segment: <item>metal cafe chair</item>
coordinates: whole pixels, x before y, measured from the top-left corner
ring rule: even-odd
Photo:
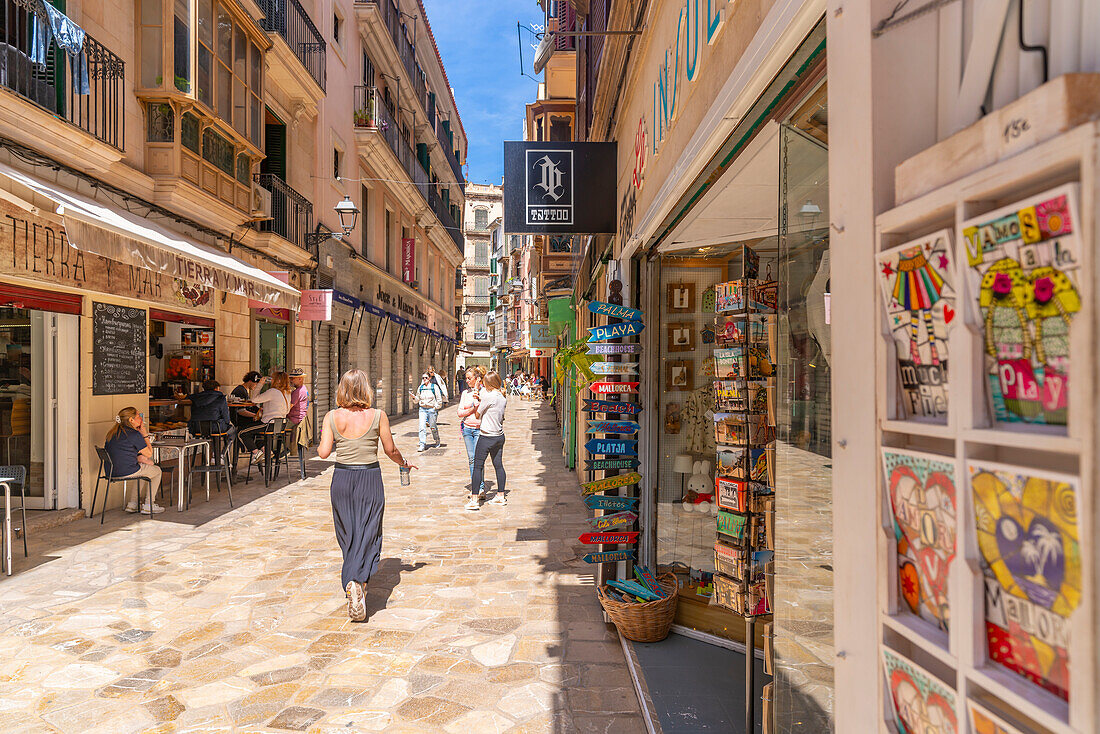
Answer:
[[[106,481],[104,502],[101,511],[101,524],[103,524],[110,485],[115,482],[123,482],[123,502],[125,506],[129,480],[139,482],[138,493],[139,515],[141,510],[140,497],[140,482],[148,483],[150,490],[152,482],[150,478],[142,476],[120,477],[113,477],[113,464],[109,454],[105,448],[96,446],[95,449],[100,461],[100,467],[92,500],[89,517],[94,519],[94,509],[101,481]],[[152,509],[153,497],[149,496],[148,492],[150,508],[150,518],[152,515]]]
[[[306,476],[305,467],[305,447],[299,441],[300,433],[303,429],[303,422],[295,424],[288,424],[283,440],[284,444],[281,454],[282,463],[286,468],[289,477],[290,467],[289,463],[291,458],[296,458],[298,464],[300,479],[304,480]],[[276,465],[276,477],[278,470],[278,465]]]
[[[22,531],[25,558],[28,556],[27,539],[26,494],[26,467],[19,465],[4,465],[0,467],[0,479],[8,481],[10,485],[18,484],[21,500],[21,504],[20,508],[22,517],[22,525],[18,529]]]
[[[233,507],[231,470],[232,466],[232,452],[233,446],[228,432],[219,430],[219,424],[215,421],[203,420],[198,422],[198,431],[197,436],[210,442],[210,458],[212,463],[193,466],[189,467],[188,473],[186,506],[189,507],[192,496],[192,479],[194,474],[214,474],[219,493],[222,474],[226,479],[230,506]]]
[[[286,429],[286,418],[275,418],[270,422],[252,429],[247,429],[252,435],[261,437],[263,441],[263,466],[265,489],[273,478],[275,467],[279,454],[283,446]],[[245,482],[250,481],[251,467],[257,463],[250,452]]]

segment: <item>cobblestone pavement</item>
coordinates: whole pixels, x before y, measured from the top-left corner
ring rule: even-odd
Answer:
[[[382,731],[387,732],[644,732],[620,645],[601,613],[577,537],[587,526],[575,478],[563,465],[551,409],[514,400],[507,419],[510,504],[467,513],[462,508],[469,482],[466,458],[453,406],[443,411],[439,422],[445,445],[420,456],[411,487],[400,487],[396,465],[386,467],[387,503],[381,569],[369,586],[367,623],[349,623],[339,582],[340,554],[333,534],[328,492],[329,472],[266,493],[257,481],[235,490],[236,509],[230,510],[222,494],[181,514],[171,510],[151,520],[109,511],[106,526],[86,519],[31,537],[32,553],[0,587],[0,732]],[[416,421],[396,423],[398,445],[413,455]],[[318,474],[326,464],[313,460],[309,473]]]

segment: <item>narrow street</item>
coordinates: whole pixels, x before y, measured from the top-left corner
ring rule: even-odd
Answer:
[[[644,732],[636,697],[614,629],[604,623],[577,537],[588,527],[574,476],[564,468],[551,409],[515,400],[509,405],[506,452],[511,492],[508,507],[488,505],[479,512],[463,511],[468,473],[453,404],[439,416],[443,447],[412,458],[420,466],[410,487],[400,487],[396,465],[383,467],[388,495],[381,569],[369,585],[367,623],[349,623],[339,579],[340,555],[333,532],[325,462],[310,461],[310,478],[264,493],[261,479],[238,487],[231,510],[222,492],[208,504],[196,489],[192,509],[145,518],[108,511],[106,525],[87,519],[31,535],[29,560],[18,549],[16,575],[0,579],[0,732],[382,731],[387,732]],[[414,457],[416,419],[405,419],[394,426],[399,447]]]

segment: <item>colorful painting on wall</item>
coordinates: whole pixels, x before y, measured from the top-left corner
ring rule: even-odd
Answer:
[[[1081,309],[1080,275],[1081,245],[1076,205],[1077,186],[1067,185],[964,223],[963,232],[972,294],[977,294],[991,412],[997,421],[1065,425],[1068,418],[1069,334],[1072,317]]]
[[[902,734],[950,734],[958,731],[955,709],[956,693],[926,671],[902,656],[883,647],[882,653],[887,685],[890,695],[897,727]]]
[[[991,711],[969,699],[967,703],[969,716],[971,721],[971,733],[976,734],[1024,734],[1021,730],[1009,724]]]
[[[973,498],[978,546],[985,584],[985,615],[989,658],[1068,701],[1069,683],[1069,618],[1080,602],[1082,589],[1081,559],[1077,523],[1077,480],[1071,477],[994,464],[969,463],[968,472]]]
[[[948,592],[949,569],[956,554],[957,524],[957,507],[955,469],[951,460],[939,456],[895,449],[882,448],[887,494],[891,506],[896,546],[899,606],[946,631],[949,627],[950,611]]]
[[[948,407],[947,378],[948,350],[947,330],[955,316],[955,291],[953,284],[951,233],[945,229],[931,235],[882,252],[877,257],[879,278],[888,324],[894,338],[899,380],[906,418],[931,418],[945,421]]]

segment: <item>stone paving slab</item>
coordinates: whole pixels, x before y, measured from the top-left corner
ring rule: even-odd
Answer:
[[[32,558],[17,565],[18,574],[0,583],[0,732],[445,732],[641,732],[645,730],[614,629],[604,622],[577,536],[587,527],[576,481],[563,465],[550,408],[513,401],[508,414],[509,505],[463,511],[469,472],[453,406],[439,416],[445,446],[419,455],[411,487],[400,487],[395,465],[384,466],[387,495],[382,562],[367,592],[368,622],[348,621],[328,496],[329,472],[267,492],[256,486],[235,488],[236,510],[219,498],[179,515],[172,510],[151,520],[109,511],[106,525],[86,520],[31,536]],[[396,424],[397,443],[415,456],[415,425],[407,421]]]

